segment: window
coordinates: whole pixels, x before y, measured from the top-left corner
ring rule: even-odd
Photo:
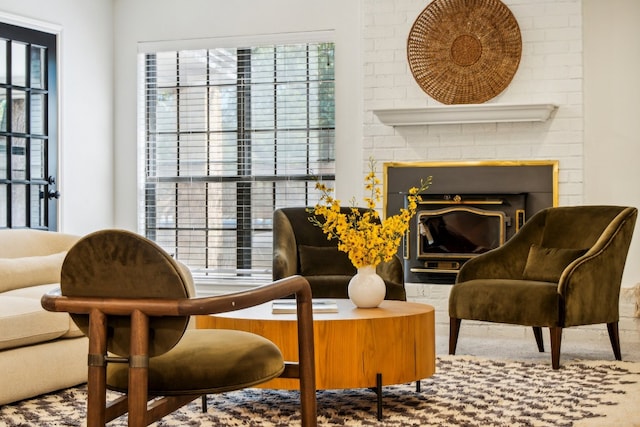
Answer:
[[[142,70],[144,82],[144,132],[141,138],[144,145],[144,171],[140,223],[142,232],[192,269],[196,276],[213,278],[218,281],[240,277],[267,280],[271,278],[272,246],[272,212],[277,207],[314,205],[320,196],[314,188],[317,177],[329,183],[334,180],[335,167],[334,150],[334,43],[305,43],[277,45],[154,52],[143,54]]]
[[[55,188],[57,167],[57,99],[56,76],[56,35],[0,22],[0,228],[31,228],[57,230],[57,199],[59,195]]]

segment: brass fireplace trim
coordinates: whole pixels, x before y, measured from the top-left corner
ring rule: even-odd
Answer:
[[[417,161],[395,162],[383,162],[383,212],[387,213],[387,207],[388,199],[387,195],[388,187],[388,172],[390,168],[414,168],[423,167],[436,168],[440,167],[445,168],[458,167],[462,168],[484,166],[512,167],[527,166],[552,166],[552,202],[554,207],[559,205],[558,179],[559,177],[559,160],[482,160],[480,161]],[[433,181],[437,183],[437,174],[433,174]]]

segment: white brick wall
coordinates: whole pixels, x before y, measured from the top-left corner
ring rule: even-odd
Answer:
[[[373,113],[375,109],[420,107],[440,104],[422,91],[412,76],[407,62],[406,47],[407,36],[414,21],[428,3],[423,0],[363,0],[362,38],[363,80],[363,166],[371,155],[381,164],[386,161],[434,161],[559,159],[559,200],[561,205],[581,204],[584,198],[584,159],[582,25],[582,0],[502,0],[511,10],[519,24],[523,43],[521,63],[511,83],[504,92],[488,102],[507,103],[554,103],[560,106],[550,121],[542,123],[513,123],[418,126],[395,128],[383,125]],[[438,332],[446,334],[448,330],[447,304],[450,285],[407,284],[409,299],[429,303],[436,307]],[[622,295],[620,330],[622,342],[640,342],[640,321],[633,317],[635,302],[631,297]],[[465,322],[465,333],[523,338],[531,335],[529,328]],[[567,332],[572,338],[589,340],[606,338],[606,326],[600,325],[573,329]]]
[[[560,106],[552,120],[544,123],[515,123],[420,126],[396,129],[382,124],[372,111],[376,109],[426,106],[439,104],[423,92],[412,76],[407,62],[406,47],[407,36],[414,21],[428,3],[415,0],[363,0],[363,96],[364,118],[363,165],[372,154],[380,163],[387,161],[442,161],[500,159],[505,160],[556,159],[560,161],[560,204],[574,204],[582,202],[583,188],[582,27],[582,8],[580,0],[530,1],[504,0],[518,21],[522,33],[523,49],[520,65],[511,83],[504,92],[488,102],[512,103],[551,102]]]

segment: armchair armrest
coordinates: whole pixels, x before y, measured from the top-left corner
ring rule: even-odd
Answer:
[[[274,248],[273,255],[272,273],[274,281],[283,278],[284,278],[298,274],[297,267],[297,255],[296,251],[287,250],[278,248]]]
[[[618,321],[619,317],[619,296],[622,277],[637,215],[637,210],[628,207],[608,228],[592,248],[586,253],[569,264],[562,273],[558,287],[558,291],[565,301],[565,326],[598,323],[608,323]],[[598,301],[598,304],[585,304],[586,301]]]
[[[272,277],[275,280],[299,274],[298,269],[298,261],[297,244],[293,228],[287,216],[279,208],[274,212],[273,219],[273,249],[272,272]]]

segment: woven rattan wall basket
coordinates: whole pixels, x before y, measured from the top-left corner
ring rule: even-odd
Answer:
[[[482,103],[494,97],[503,91],[511,81],[519,65],[522,49],[522,42],[519,26],[510,10],[500,0],[434,0],[423,10],[414,23],[408,37],[407,47],[408,61],[413,75],[420,87],[431,97],[445,104],[461,104]]]

